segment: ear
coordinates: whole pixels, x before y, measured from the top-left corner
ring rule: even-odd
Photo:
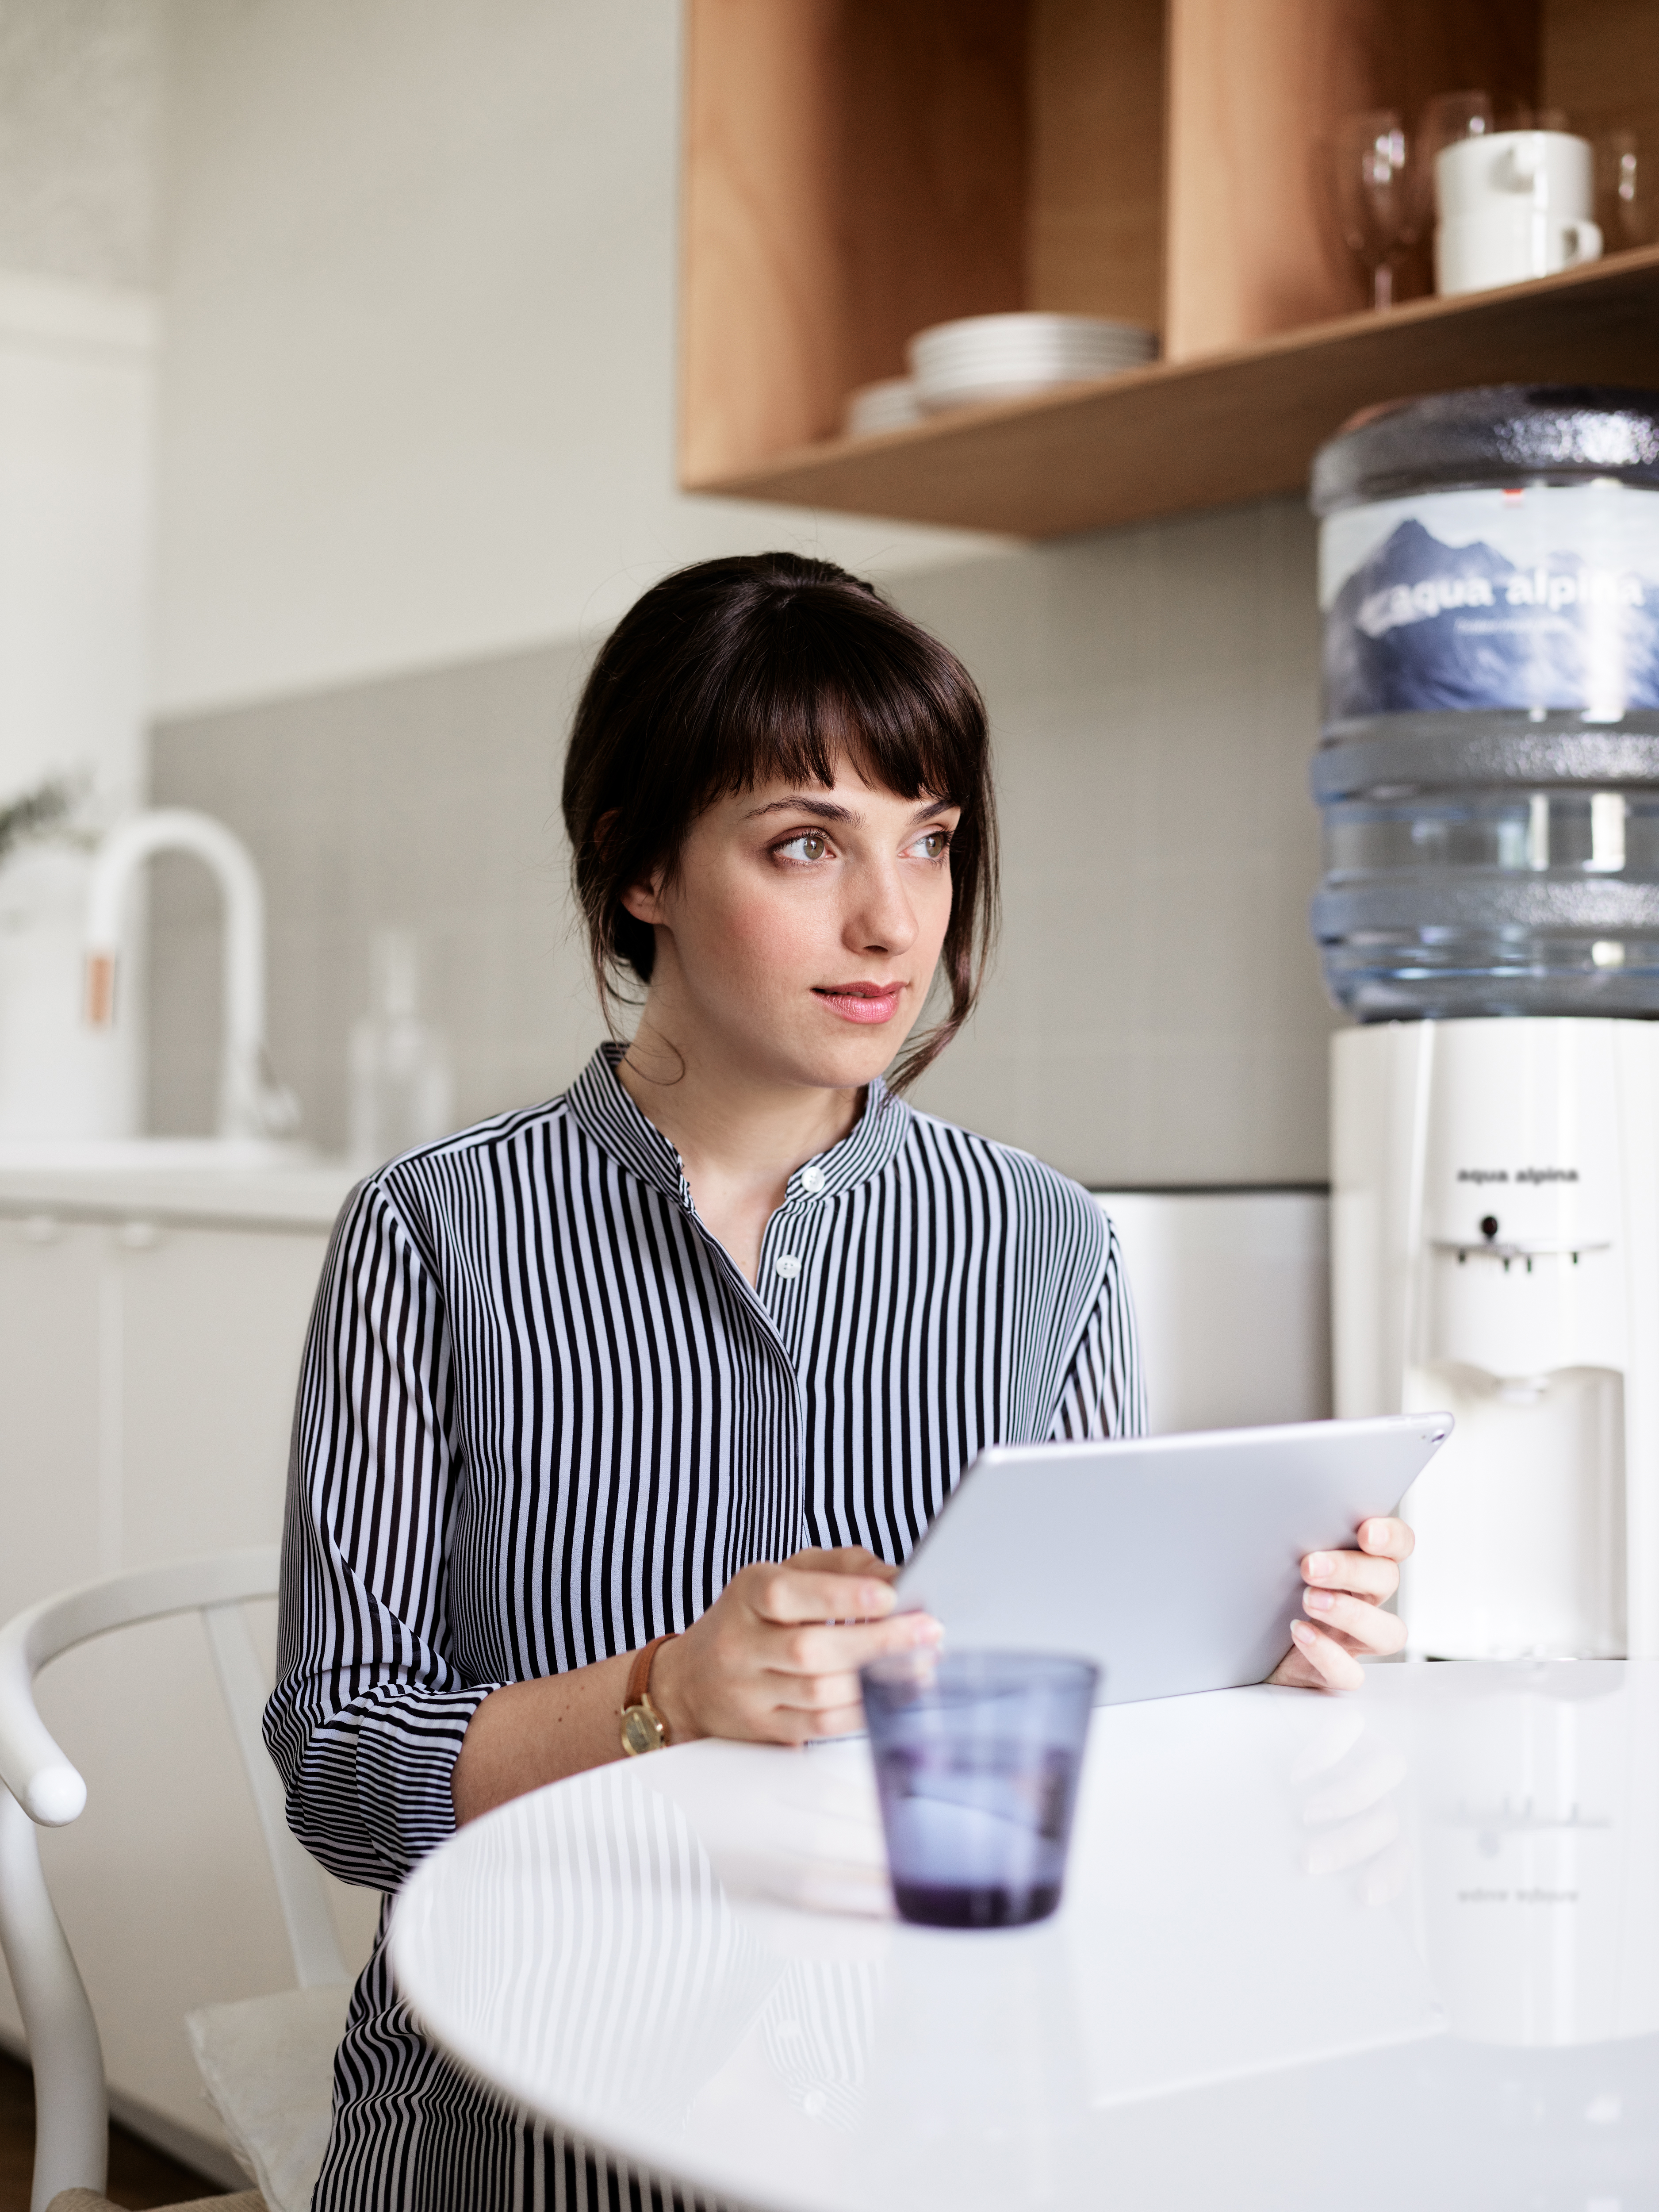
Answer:
[[[621,895],[621,904],[630,915],[648,926],[656,926],[665,921],[666,918],[663,909],[662,878],[654,874],[627,886]]]
[[[631,916],[651,927],[664,919],[661,910],[662,874],[659,871],[626,887],[620,895],[620,903]],[[596,821],[593,833],[594,844],[602,856],[618,818],[617,810],[609,810]]]

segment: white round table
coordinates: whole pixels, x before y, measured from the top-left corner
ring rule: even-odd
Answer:
[[[1534,2206],[1615,2212],[1659,2203],[1659,1665],[1380,1666],[1352,1699],[1261,1689],[1101,1711],[1091,1740],[1064,1904],[1048,1923],[989,1934],[911,1929],[892,1917],[867,1748],[862,1741],[800,1753],[710,1742],[609,1766],[518,1801],[463,1830],[419,1868],[397,1902],[391,1941],[396,1977],[432,2037],[506,2100],[655,2174],[766,2212],[971,2212],[1100,2204],[1136,2212],[1275,2212],[1307,2201],[1395,2212]]]

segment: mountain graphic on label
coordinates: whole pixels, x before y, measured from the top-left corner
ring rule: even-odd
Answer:
[[[1632,569],[1600,566],[1571,553],[1550,553],[1533,568],[1520,567],[1482,541],[1448,547],[1414,518],[1402,520],[1385,542],[1348,578],[1326,616],[1324,659],[1327,720],[1343,720],[1380,714],[1453,710],[1576,709],[1609,718],[1631,710],[1659,708],[1659,581]]]

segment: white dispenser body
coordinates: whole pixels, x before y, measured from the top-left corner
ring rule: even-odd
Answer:
[[[1419,1547],[1403,1577],[1401,1605],[1414,1654],[1449,1657],[1659,1656],[1659,1024],[1617,1019],[1523,1018],[1384,1024],[1341,1032],[1333,1041],[1333,1348],[1338,1414],[1450,1409],[1458,1425],[1406,1501]]]

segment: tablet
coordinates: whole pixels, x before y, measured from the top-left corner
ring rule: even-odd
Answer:
[[[1311,1550],[1353,1548],[1360,1522],[1391,1512],[1454,1425],[1450,1413],[1427,1413],[1103,1442],[990,1448],[978,1455],[911,1556],[897,1584],[900,1607],[929,1610],[944,1625],[948,1645],[1067,1652],[1093,1657],[1104,1671],[1096,1702],[1117,1704],[1261,1682],[1290,1649],[1289,1622],[1302,1615],[1300,1559]]]

